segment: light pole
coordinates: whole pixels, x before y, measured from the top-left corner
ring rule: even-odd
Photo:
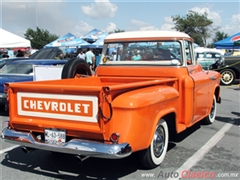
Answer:
[[[36,15],[36,30],[38,26],[38,20],[37,7],[37,0],[35,0],[35,9],[36,13],[35,11]]]

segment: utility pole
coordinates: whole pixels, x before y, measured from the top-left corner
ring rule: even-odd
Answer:
[[[35,11],[36,15],[36,30],[38,26],[38,20],[37,7],[37,0],[35,0],[35,9],[36,13]]]

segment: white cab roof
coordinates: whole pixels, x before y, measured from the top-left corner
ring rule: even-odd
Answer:
[[[127,32],[115,33],[108,35],[105,39],[105,40],[116,39],[130,39],[135,38],[160,38],[158,37],[165,38],[191,38],[190,36],[185,33],[176,31],[129,31]]]

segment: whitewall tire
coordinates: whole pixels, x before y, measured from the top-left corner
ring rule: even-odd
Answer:
[[[150,145],[147,150],[142,151],[141,156],[141,162],[143,165],[144,166],[148,168],[153,168],[161,164],[163,161],[165,157],[167,150],[169,138],[169,135],[168,126],[165,120],[163,119],[161,119],[157,125]]]
[[[217,108],[216,98],[214,94],[213,96],[213,100],[211,109],[209,115],[205,118],[203,120],[204,124],[208,125],[213,123],[215,120]]]

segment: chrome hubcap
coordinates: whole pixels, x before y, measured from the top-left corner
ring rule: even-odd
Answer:
[[[162,126],[158,126],[155,132],[153,142],[153,148],[154,154],[156,157],[160,157],[164,149],[165,143],[165,132]]]
[[[210,115],[211,118],[213,118],[215,109],[215,103],[213,99],[212,107]]]
[[[224,80],[229,80],[230,79],[230,75],[229,74],[225,74],[224,76]]]
[[[224,82],[228,82],[232,80],[233,76],[230,72],[226,72],[222,74],[222,79]]]

